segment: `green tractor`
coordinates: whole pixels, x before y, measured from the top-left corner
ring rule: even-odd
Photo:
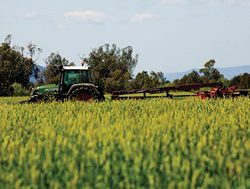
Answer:
[[[33,90],[29,99],[20,103],[50,102],[48,101],[59,101],[72,100],[81,101],[89,101],[93,100],[98,101],[104,101],[104,93],[101,87],[94,85],[91,75],[91,71],[83,67],[62,67],[62,65],[59,69],[60,73],[60,80],[59,84],[54,84],[39,86]]]

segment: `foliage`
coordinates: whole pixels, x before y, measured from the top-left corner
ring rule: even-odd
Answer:
[[[249,89],[250,87],[250,74],[248,73],[244,73],[244,74],[236,76],[230,81],[230,85],[232,86],[234,85],[239,87],[240,88],[245,89]]]
[[[29,42],[27,46],[28,53],[30,56],[30,57],[34,63],[34,65],[39,58],[39,56],[42,51],[43,50],[39,47],[37,47],[37,45],[31,42]],[[40,80],[42,80],[39,68],[36,66],[34,66],[32,71],[32,75],[33,75],[35,79]],[[21,48],[22,54],[24,49],[22,46]]]
[[[42,49],[38,47],[37,46],[37,45],[31,42],[29,42],[27,46],[27,49],[31,59],[35,62],[38,60],[39,56],[42,51]]]
[[[31,58],[24,57],[21,53],[13,48],[7,43],[2,43],[0,47],[0,81],[1,79],[0,87],[0,96],[9,95],[11,95],[13,92],[11,85],[16,82],[27,88],[29,85],[29,79],[32,74],[32,71],[35,64],[34,63]]]
[[[131,78],[130,74],[128,73],[130,72],[123,73],[122,70],[118,69],[114,70],[116,71],[111,72],[110,77],[106,78],[105,83],[107,84],[105,85],[106,91],[111,91],[124,90],[122,89],[126,88],[128,82]]]
[[[118,101],[98,103],[60,103],[25,105],[12,104],[7,105],[0,100],[0,110],[1,114],[0,121],[0,139],[1,143],[0,156],[1,167],[0,172],[0,188],[250,188],[249,175],[250,161],[250,139],[249,135],[250,99],[245,98],[210,100],[204,101],[197,99],[190,98],[183,100],[159,99],[140,101]]]
[[[118,48],[114,43],[111,47],[108,43],[96,49],[93,49],[90,53],[88,58],[84,58],[83,61],[92,69],[93,73],[99,73],[97,77],[94,77],[94,83],[100,86],[109,92],[113,90],[120,90],[125,89],[126,84],[132,77],[133,71],[137,63],[138,59],[138,55],[133,56],[133,49],[129,46],[122,49]],[[93,74],[94,76],[97,74]]]
[[[31,93],[19,83],[15,83],[11,86],[13,89],[13,96],[27,96]]]
[[[225,87],[227,88],[230,87],[230,81],[232,81],[226,78],[222,77],[217,81],[223,84],[221,85]]]
[[[157,72],[151,71],[149,76],[147,71],[142,71],[137,74],[134,80],[130,81],[129,86],[128,84],[127,88],[132,89],[145,89],[149,88],[158,87],[165,84],[166,82],[166,78],[165,78],[163,73],[161,72]]]
[[[180,79],[177,79],[172,83],[177,84],[185,84],[202,83],[206,83],[221,82],[226,84],[227,86],[228,84],[228,82],[220,72],[215,68],[214,69],[214,64],[217,62],[213,59],[211,59],[204,64],[204,68],[202,68],[199,70],[199,74],[198,72],[194,70],[190,73],[185,75]]]
[[[33,61],[34,65],[32,71],[32,75],[35,79],[40,80],[41,80],[40,76],[41,76],[39,68],[35,65],[37,60],[38,60],[39,56],[42,51],[42,49],[35,44],[31,42],[29,42],[26,47],[27,51],[27,53],[32,61]],[[18,51],[24,56],[25,47],[21,46],[14,45],[13,48],[14,49]],[[13,37],[11,35],[7,35],[5,41],[9,46]]]
[[[204,68],[200,69],[199,73],[204,74],[201,77],[201,78],[203,82],[203,83],[214,82],[218,82],[221,78],[225,77],[215,68],[214,69],[214,64],[217,62],[213,59],[211,59],[204,64]]]
[[[185,75],[180,79],[174,81],[174,84],[189,84],[198,83],[202,83],[202,81],[201,77],[197,71],[192,71],[192,72],[186,75]]]
[[[73,66],[74,64],[73,62],[69,62],[66,58],[64,58],[58,53],[51,53],[46,60],[46,67],[43,73],[44,79],[46,84],[59,83],[60,77],[60,72],[58,70],[59,66],[63,65],[64,66]]]

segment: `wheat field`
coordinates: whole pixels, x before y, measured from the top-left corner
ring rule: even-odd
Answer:
[[[130,100],[122,101],[107,101],[99,103],[88,103],[70,102],[62,103],[56,102],[44,104],[18,104],[19,98],[0,98],[0,188],[118,188],[231,188],[250,188],[250,98],[203,100],[192,98],[178,100],[172,99]]]

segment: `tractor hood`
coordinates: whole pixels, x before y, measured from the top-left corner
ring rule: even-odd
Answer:
[[[53,84],[48,84],[50,85],[45,85],[39,86],[37,87],[33,90],[31,95],[38,94],[53,93],[58,93],[59,89],[59,85]]]

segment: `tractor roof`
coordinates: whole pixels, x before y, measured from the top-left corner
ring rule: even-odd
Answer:
[[[90,70],[86,67],[76,66],[66,66],[62,68],[65,70]]]

